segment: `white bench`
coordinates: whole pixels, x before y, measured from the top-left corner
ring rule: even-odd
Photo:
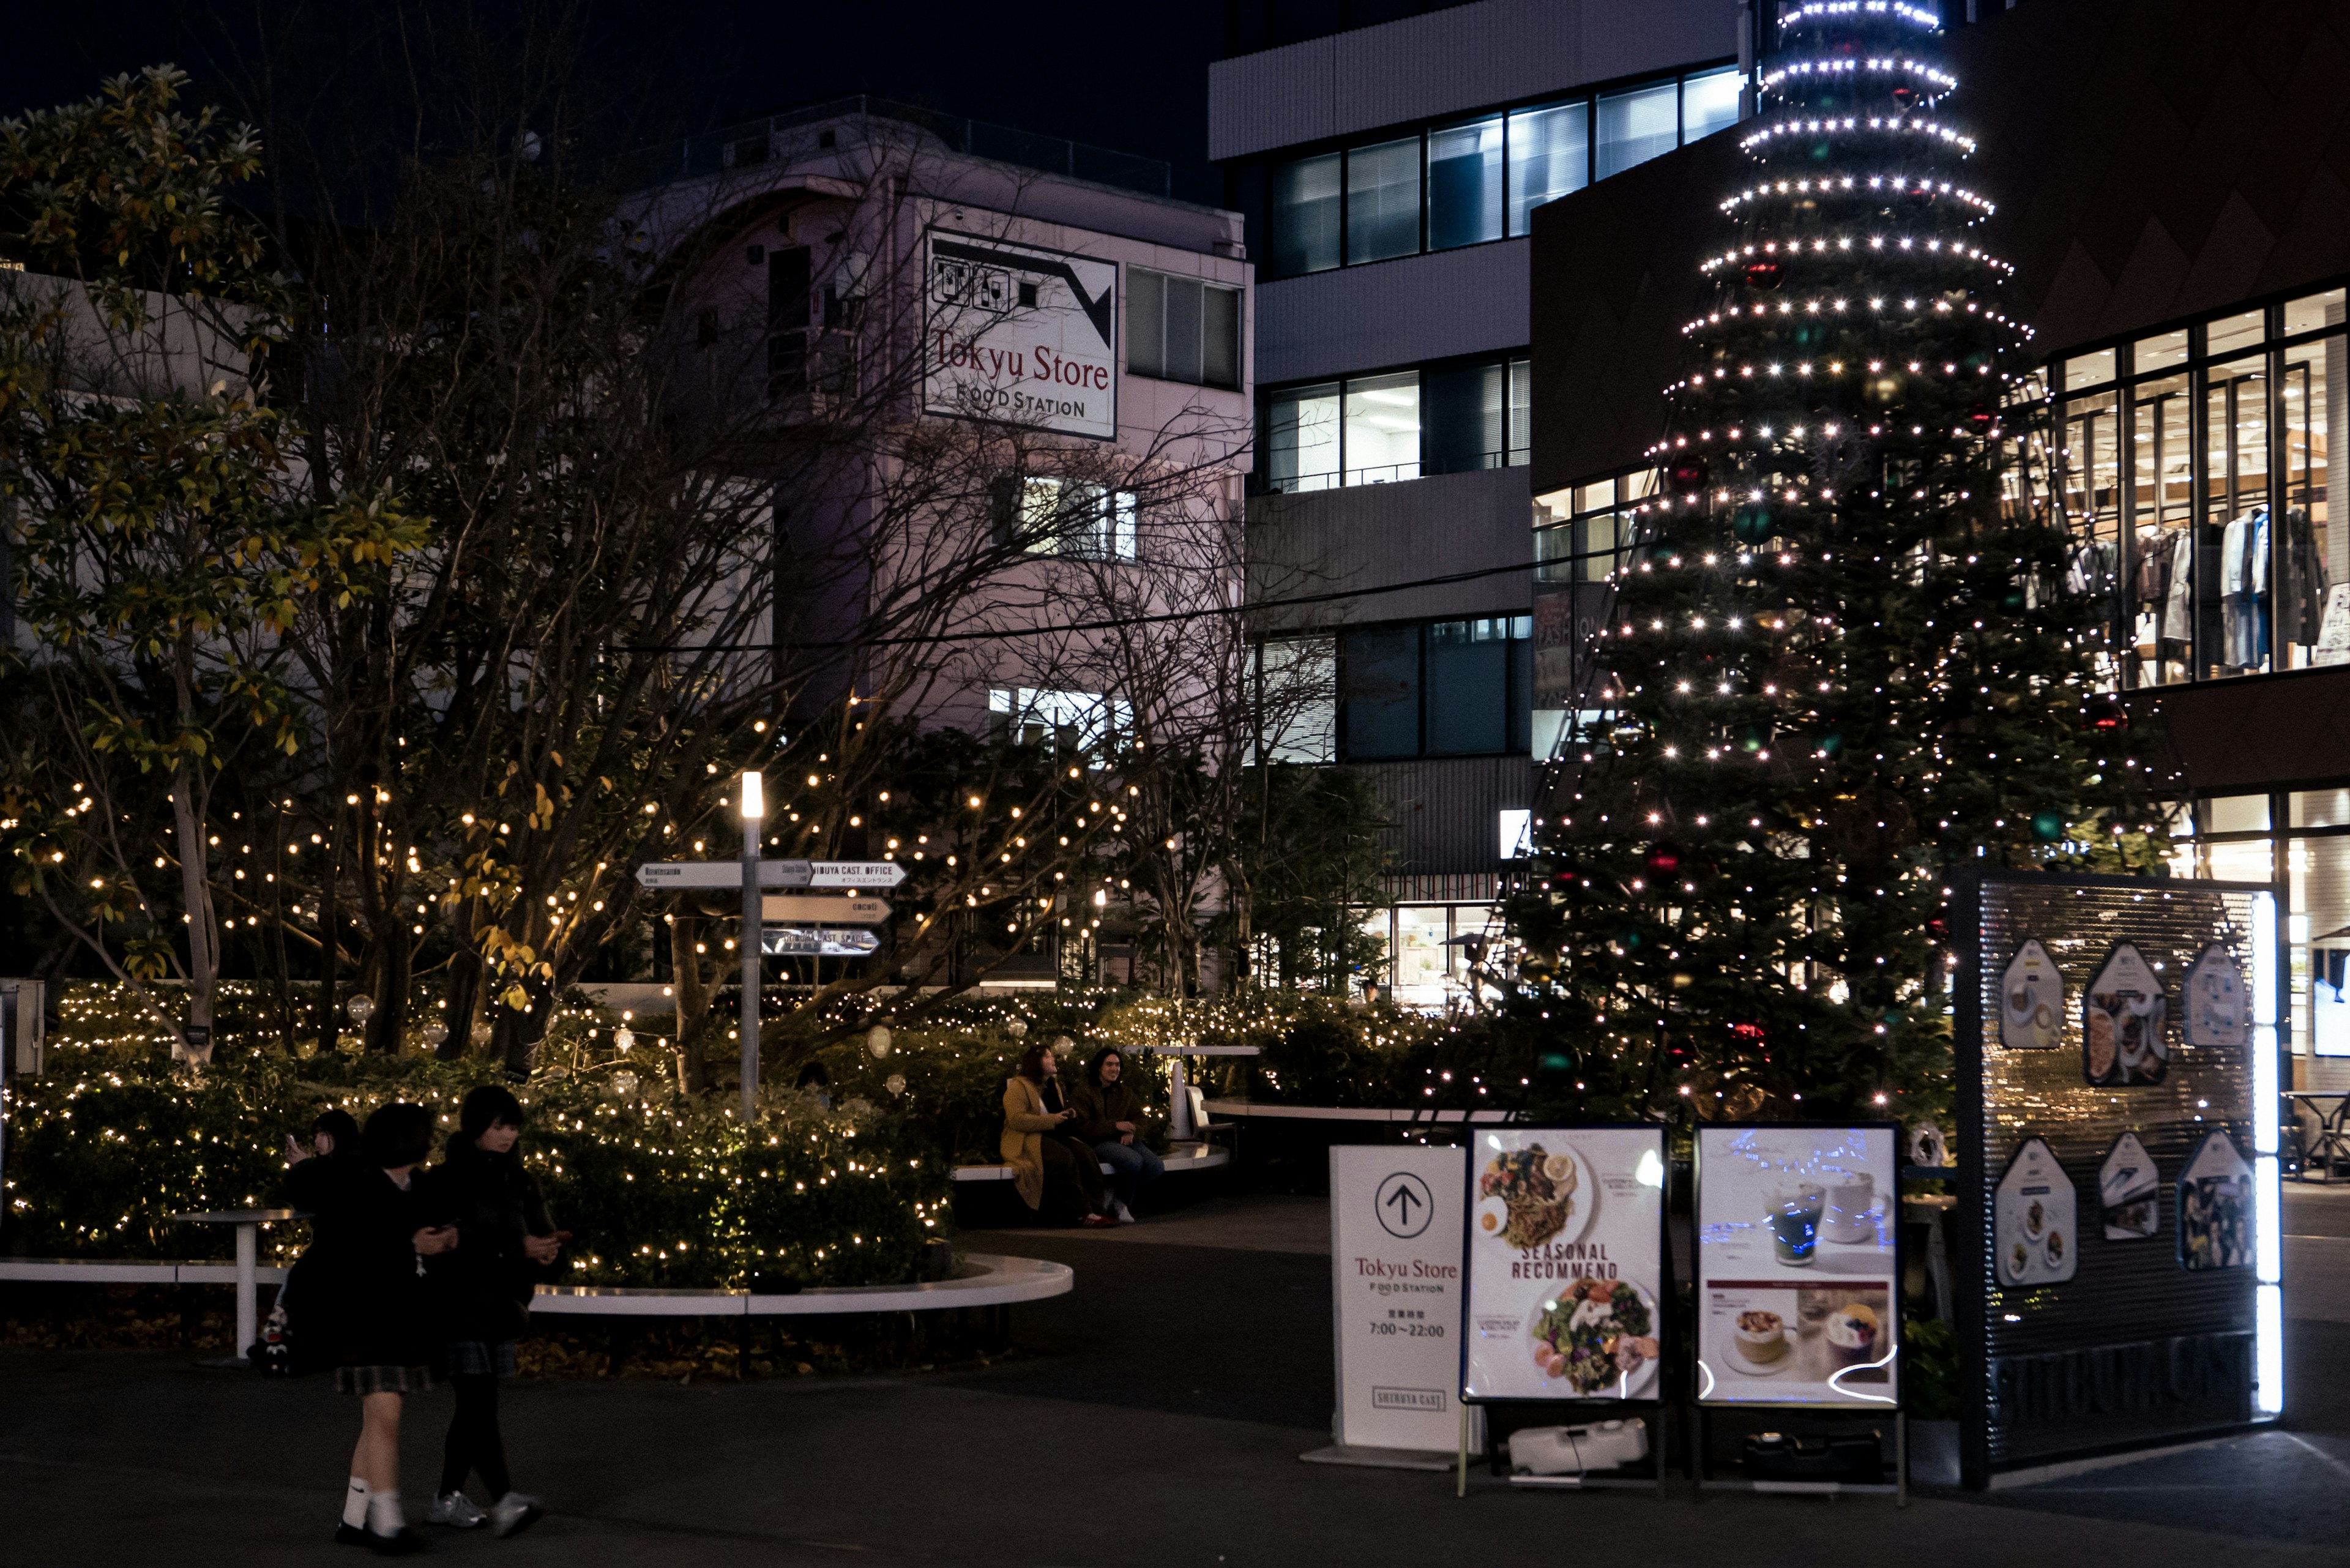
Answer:
[[[962,1257],[963,1272],[953,1279],[901,1285],[811,1288],[794,1294],[755,1294],[748,1291],[541,1285],[535,1291],[532,1310],[547,1314],[734,1316],[850,1314],[1002,1306],[1064,1294],[1074,1289],[1074,1271],[1066,1264],[996,1254],[971,1253]],[[234,1263],[191,1261],[47,1260],[0,1259],[0,1279],[63,1283],[234,1284],[238,1274]],[[287,1270],[267,1266],[255,1271],[261,1282],[283,1282]]]
[[[530,1303],[534,1314],[725,1316],[808,1315],[999,1307],[1065,1294],[1074,1289],[1074,1271],[1066,1264],[1007,1255],[963,1253],[963,1272],[952,1279],[900,1285],[809,1288],[792,1294],[762,1294],[745,1291],[616,1287],[538,1286]]]
[[[1177,1143],[1161,1158],[1168,1176],[1220,1168],[1231,1163],[1231,1151],[1202,1143]],[[1014,1180],[1015,1172],[1010,1164],[1001,1162],[954,1167],[951,1176],[955,1182],[994,1182]],[[1104,1162],[1100,1168],[1105,1176],[1115,1174],[1112,1167]]]

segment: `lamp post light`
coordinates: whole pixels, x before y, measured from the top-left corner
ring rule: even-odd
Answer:
[[[762,774],[747,770],[741,775],[740,791],[743,914],[740,947],[742,961],[740,1026],[742,1107],[746,1127],[754,1120],[760,1061],[759,1030],[763,911],[759,872],[760,843],[764,809]]]

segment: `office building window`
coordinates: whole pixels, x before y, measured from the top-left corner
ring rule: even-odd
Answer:
[[[1037,743],[1050,740],[1092,753],[1107,749],[1132,730],[1132,704],[1126,699],[1111,695],[1032,688],[990,688],[988,707],[996,725],[1024,742]]]
[[[1270,399],[1266,445],[1268,483],[1272,489],[1291,493],[1337,488],[1341,473],[1340,384],[1334,382],[1281,392]]]
[[[1283,164],[1273,170],[1268,218],[1270,273],[1281,276],[1305,275],[1340,265],[1342,154],[1334,152]]]
[[[1589,176],[1589,103],[1579,101],[1512,113],[1508,118],[1508,148],[1509,235],[1521,237],[1530,233],[1530,218],[1533,208],[1583,188]]]
[[[1240,364],[1241,291],[1201,281],[1129,268],[1128,305],[1128,368],[1132,373],[1195,385],[1238,389]]]
[[[1504,234],[1504,120],[1495,116],[1471,124],[1440,129],[1430,133],[1428,155],[1428,245],[1433,251],[1502,238]]]
[[[1662,83],[1600,98],[1597,101],[1594,179],[1605,179],[1672,150],[1678,143],[1678,83]]]
[[[1680,140],[1684,145],[1738,122],[1743,80],[1736,67],[1684,78],[1680,110]]]
[[[1420,472],[1420,389],[1418,371],[1350,379],[1346,383],[1342,452],[1344,483],[1348,485],[1386,483],[1418,478]]]
[[[1431,126],[1405,138],[1280,162],[1269,170],[1264,277],[1278,278],[1527,234],[1533,209],[1737,121],[1742,79],[1734,66],[1638,84],[1596,100],[1586,99],[1529,106],[1465,122]]]
[[[1521,360],[1432,366],[1423,369],[1275,391],[1267,394],[1264,480],[1267,489],[1294,493],[1522,464],[1530,461],[1530,363]]]
[[[1346,161],[1347,232],[1346,260],[1351,265],[1414,254],[1419,250],[1421,146],[1418,136],[1348,151]]]
[[[1022,480],[1018,518],[1021,542],[1029,553],[1087,559],[1131,561],[1137,557],[1137,496],[1133,492],[1106,490],[1100,486],[1032,475]]]
[[[1334,639],[1324,637],[1269,640],[1258,645],[1258,691],[1259,735],[1263,761],[1317,764],[1336,760],[1336,645]]]
[[[1530,741],[1533,669],[1532,617],[1481,618],[1347,632],[1339,642],[1340,731],[1346,758],[1352,761],[1489,754],[1526,750]]]

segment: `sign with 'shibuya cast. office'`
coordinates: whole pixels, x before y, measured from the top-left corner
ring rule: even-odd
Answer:
[[[1117,435],[1117,263],[936,227],[925,235],[924,400],[928,413],[998,421],[1071,435],[1110,441]]]

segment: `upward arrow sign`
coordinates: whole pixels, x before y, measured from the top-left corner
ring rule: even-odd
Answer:
[[[1388,1199],[1389,1204],[1399,1209],[1398,1225],[1408,1228],[1411,1224],[1410,1207],[1421,1201],[1417,1194],[1409,1186],[1399,1185]]]

